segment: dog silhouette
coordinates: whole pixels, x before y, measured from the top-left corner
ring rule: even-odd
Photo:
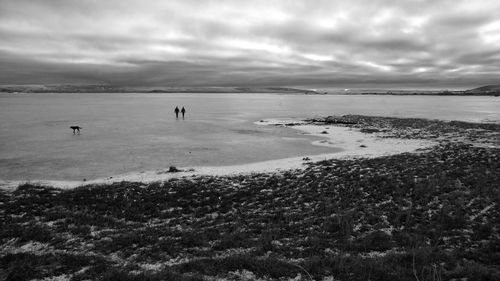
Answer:
[[[73,134],[75,134],[75,132],[79,132],[77,133],[80,134],[80,129],[82,129],[82,127],[78,126],[71,126],[69,127],[73,130]]]

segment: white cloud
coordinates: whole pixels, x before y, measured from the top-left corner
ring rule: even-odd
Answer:
[[[479,30],[479,33],[483,41],[487,44],[493,44],[499,46],[500,44],[500,20],[493,22],[481,27]]]
[[[392,69],[392,67],[385,65],[384,65],[369,61],[359,61],[358,63],[362,65],[367,66],[373,68],[377,70],[386,71],[391,71]]]
[[[314,61],[333,61],[334,59],[333,57],[328,55],[310,54],[303,54],[302,56],[306,58],[307,59]]]
[[[259,51],[271,53],[278,55],[288,55],[292,53],[292,50],[288,46],[280,44],[258,41],[251,40],[237,39],[226,38],[219,41],[219,45],[226,48],[231,48],[245,50],[255,51]]]

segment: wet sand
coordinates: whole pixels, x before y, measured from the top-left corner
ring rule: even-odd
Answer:
[[[86,181],[33,180],[27,183],[45,185],[65,189],[94,184],[109,184],[124,181],[148,183],[176,178],[202,176],[226,176],[256,173],[271,173],[284,170],[304,169],[308,163],[331,159],[371,158],[415,151],[431,147],[437,143],[430,140],[391,138],[383,138],[382,134],[366,133],[361,132],[359,128],[353,128],[335,125],[322,125],[304,121],[297,122],[289,119],[267,119],[254,123],[259,125],[272,126],[286,126],[296,129],[298,134],[304,134],[322,138],[311,143],[313,145],[331,147],[332,153],[286,158],[240,165],[220,166],[178,167],[179,172],[170,172],[166,169],[151,171],[134,172]],[[4,181],[0,186],[8,189],[12,189],[27,181]]]

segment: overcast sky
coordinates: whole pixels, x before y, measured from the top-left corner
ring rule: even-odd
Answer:
[[[500,0],[467,1],[453,0],[379,0],[361,1],[307,0],[259,1],[215,0],[211,1],[193,0],[166,1],[126,0],[0,0],[0,84],[38,84],[42,83],[189,86],[298,86],[311,88],[376,87],[431,88],[467,88],[500,82]]]

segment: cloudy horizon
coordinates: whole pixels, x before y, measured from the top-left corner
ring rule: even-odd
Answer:
[[[500,1],[433,1],[427,0],[399,1],[387,0],[365,1],[234,1],[227,0],[209,1],[184,0],[180,1],[94,1],[56,0],[52,1],[0,0],[0,84],[108,84],[126,86],[294,86],[313,88],[341,88],[346,87],[369,88],[466,88],[497,83],[500,72]]]

